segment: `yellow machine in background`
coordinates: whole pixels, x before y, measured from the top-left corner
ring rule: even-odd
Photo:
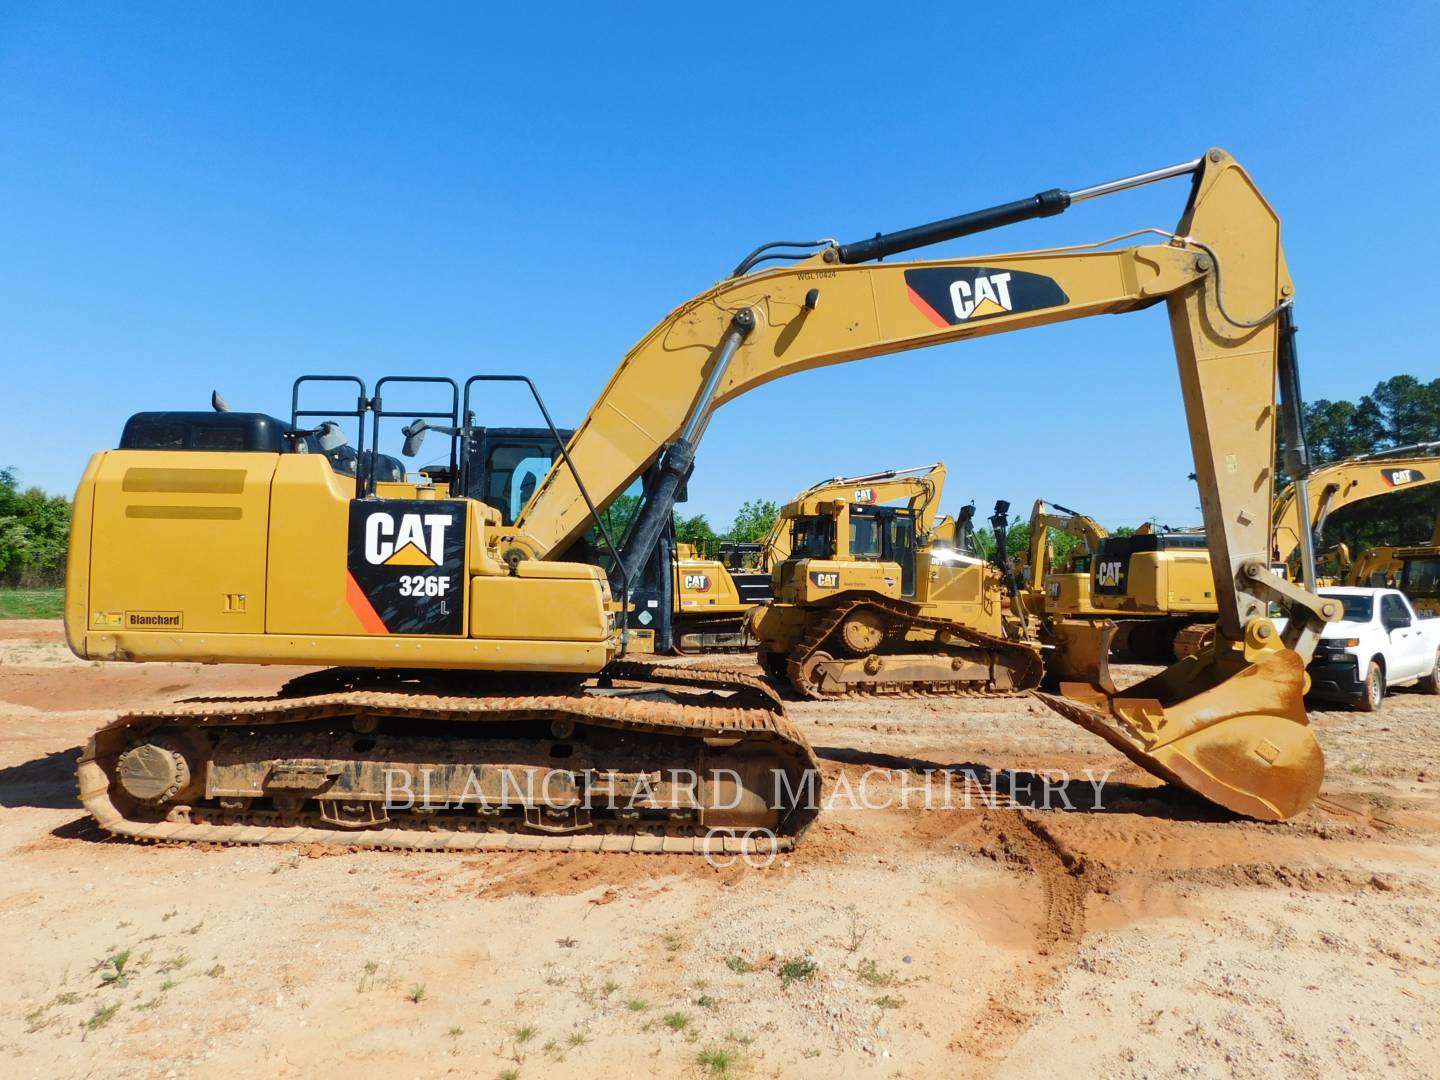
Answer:
[[[1022,598],[1025,609],[1032,618],[1040,618],[1048,614],[1069,615],[1094,614],[1095,610],[1090,603],[1092,560],[1109,533],[1091,517],[1038,498],[1033,505],[1029,523],[1029,549],[1024,571]],[[1062,567],[1054,568],[1048,533],[1050,528],[1080,538],[1084,548],[1072,549]]]
[[[1037,499],[1031,519],[1030,586],[1025,595],[1026,610],[1053,618],[1109,618],[1117,628],[1110,647],[1115,653],[1150,662],[1165,662],[1194,652],[1212,628],[1216,604],[1208,545],[1203,530],[1158,530],[1146,523],[1128,537],[1111,537],[1093,519]],[[1308,477],[1305,520],[1313,537],[1319,538],[1329,515],[1347,505],[1440,482],[1440,444],[1419,444],[1338,461],[1313,470]],[[1294,560],[1300,547],[1300,505],[1295,484],[1289,484],[1272,505],[1272,562],[1277,569]],[[1084,538],[1086,549],[1073,555],[1067,568],[1050,570],[1044,527],[1053,527]],[[1389,559],[1392,549],[1382,549],[1360,566],[1357,575]]]
[[[821,482],[800,493],[781,510],[765,537],[755,544],[721,544],[718,560],[698,557],[692,545],[678,544],[675,571],[675,637],[679,652],[753,650],[758,643],[746,626],[748,614],[755,608],[774,599],[771,568],[789,558],[793,507],[811,501],[845,497],[859,505],[915,497],[943,484],[944,466],[938,463],[930,466],[888,470],[852,477],[835,477]]]
[[[850,499],[826,491],[786,505],[780,519],[790,523],[791,547],[789,558],[773,566],[775,600],[751,613],[751,630],[760,643],[760,663],[771,675],[787,678],[799,692],[818,698],[863,694],[1016,691],[1040,685],[1041,666],[1037,648],[1005,639],[1002,621],[1004,590],[1001,572],[977,555],[963,525],[948,517],[937,523],[935,517],[943,489],[944,468],[937,465],[924,475],[857,489]],[[906,506],[878,505],[903,497],[910,488]]]
[[[1230,155],[1214,149],[1194,161],[1074,192],[1058,190],[853,244],[767,245],[666,317],[623,358],[582,423],[513,517],[491,493],[525,497],[515,455],[476,455],[474,409],[500,375],[427,381],[446,400],[406,428],[409,442],[431,427],[452,440],[450,466],[388,488],[363,444],[366,422],[396,416],[387,380],[331,377],[344,402],[324,415],[355,418],[357,472],[348,476],[310,446],[295,392],[288,424],[262,417],[220,429],[150,414],[151,436],[93,456],[76,492],[66,595],[66,635],[77,656],[102,660],[267,663],[335,667],[294,681],[276,699],[191,703],[122,716],[96,733],[79,760],[80,798],[106,830],[155,840],[688,851],[787,847],[815,816],[816,758],[767,686],[744,677],[626,661],[630,589],[654,554],[715,410],[742,393],[783,376],[835,363],[1166,304],[1215,574],[1219,626],[1211,649],[1119,693],[1082,662],[1096,628],[1076,624],[1052,654],[1062,693],[1043,700],[1153,772],[1238,812],[1269,820],[1295,815],[1317,795],[1324,762],[1303,710],[1304,665],[1337,605],[1269,570],[1269,515],[1277,418],[1295,457],[1300,405],[1290,306],[1294,295],[1275,213]],[[929,260],[875,260],[1018,221],[1057,214],[1074,203],[1180,175],[1191,178],[1188,202],[1175,229],[1151,241]],[[643,476],[643,499],[624,536],[611,536],[601,512]],[[425,800],[396,799],[391,779],[426,776]],[[985,686],[994,675],[961,665],[954,678]],[[1290,611],[1283,632],[1267,617],[1272,601]]]

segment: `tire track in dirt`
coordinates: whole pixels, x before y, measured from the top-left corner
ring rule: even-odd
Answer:
[[[1038,1015],[1043,997],[1074,957],[1086,932],[1086,902],[1091,893],[1109,894],[1113,884],[1111,873],[1070,849],[1038,813],[1022,810],[997,810],[985,812],[983,854],[1028,869],[1041,892],[1042,915],[1035,935],[1035,956],[1014,970],[1012,978],[990,992],[985,1003],[970,1022],[970,1029],[956,1036],[947,1048],[974,1060],[982,1068],[1003,1059]]]

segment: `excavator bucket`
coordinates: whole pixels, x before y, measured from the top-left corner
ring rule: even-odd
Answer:
[[[1244,663],[1235,656],[1216,653],[1188,657],[1158,675],[1116,694],[1086,682],[1062,682],[1060,695],[1036,692],[1053,710],[1103,738],[1149,772],[1239,814],[1265,821],[1285,820],[1301,812],[1317,796],[1323,775],[1323,753],[1308,724],[1302,701],[1305,681],[1304,663],[1294,651],[1266,651],[1254,663]]]

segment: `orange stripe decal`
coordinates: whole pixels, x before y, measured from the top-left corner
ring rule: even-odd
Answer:
[[[943,328],[951,325],[932,308],[914,289],[907,286],[907,290],[911,301],[935,326]]]
[[[365,631],[370,634],[388,634],[388,630],[371,603],[358,584],[351,573],[347,570],[346,593],[347,602],[361,623]]]

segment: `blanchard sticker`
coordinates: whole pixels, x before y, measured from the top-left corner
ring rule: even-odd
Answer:
[[[1018,270],[977,267],[930,267],[905,271],[905,278],[910,300],[934,325],[942,327],[974,322],[992,317],[1066,305],[1070,300],[1056,281],[1045,276]]]
[[[467,503],[460,501],[403,500],[357,500],[350,503],[347,601],[368,633],[463,635]]]
[[[809,578],[814,587],[830,589],[839,588],[840,576],[838,572],[828,571],[810,571]]]
[[[1420,470],[1412,468],[1382,469],[1382,476],[1385,482],[1391,487],[1398,487],[1425,479],[1424,474]]]
[[[125,611],[124,616],[124,626],[128,629],[150,629],[173,630],[183,629],[183,613],[176,611]]]

